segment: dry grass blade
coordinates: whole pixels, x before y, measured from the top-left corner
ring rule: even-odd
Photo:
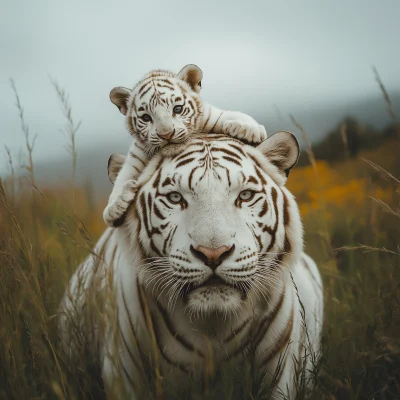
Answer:
[[[67,146],[67,150],[70,154],[72,158],[72,200],[74,212],[76,211],[75,204],[76,171],[77,159],[78,155],[76,145],[76,134],[79,129],[81,125],[81,121],[75,124],[72,114],[72,107],[67,92],[60,86],[56,80],[50,77],[51,82],[56,91],[61,105],[62,111],[66,119],[66,125],[65,129],[60,131],[67,136],[70,142]]]
[[[396,121],[396,116],[393,109],[393,105],[391,99],[381,78],[376,68],[374,67],[373,66],[373,70],[375,78],[382,92],[385,102],[386,103],[388,112],[393,121]]]
[[[400,217],[400,212],[396,211],[386,203],[383,201],[379,199],[373,198],[375,197],[370,196],[371,199],[378,204],[382,206],[382,210],[391,214],[397,217]]]
[[[388,181],[391,181],[397,184],[400,184],[400,180],[387,171],[383,168],[372,161],[367,159],[362,159],[366,162],[374,169],[378,172],[380,173],[381,177]]]
[[[22,165],[30,174],[32,184],[35,185],[34,174],[33,157],[33,153],[35,142],[37,138],[37,135],[34,135],[32,139],[30,137],[30,133],[28,125],[26,123],[24,115],[24,110],[22,106],[18,92],[16,87],[15,82],[11,77],[10,79],[10,83],[15,96],[16,101],[16,105],[21,124],[21,128],[23,132],[25,139],[25,143],[28,155],[28,165]]]
[[[389,250],[384,247],[380,248],[367,245],[360,244],[357,246],[343,246],[336,249],[334,250],[339,251],[347,251],[362,250],[366,253],[375,251],[379,252],[383,252],[395,255],[400,256],[400,253],[399,253],[395,251]]]

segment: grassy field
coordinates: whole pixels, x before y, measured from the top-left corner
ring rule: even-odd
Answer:
[[[298,200],[306,230],[306,250],[318,262],[324,281],[325,311],[322,358],[315,375],[317,385],[313,399],[400,399],[400,184],[399,139],[393,138],[384,142],[379,148],[361,152],[357,157],[346,158],[339,163],[316,162],[310,153],[310,165],[294,169],[289,178],[288,186]],[[58,345],[55,327],[55,317],[59,302],[71,274],[88,253],[104,229],[101,213],[106,200],[101,203],[94,202],[89,189],[73,186],[57,189],[38,186],[35,181],[32,153],[28,145],[27,179],[15,180],[12,172],[0,182],[0,399],[100,399],[103,395],[97,369],[84,359],[78,370],[64,359]],[[250,392],[237,397],[233,393],[225,398],[262,398]],[[68,133],[72,139],[76,131],[71,119]],[[71,154],[76,162],[74,144],[71,140]],[[25,134],[29,145],[29,134],[25,125]]]

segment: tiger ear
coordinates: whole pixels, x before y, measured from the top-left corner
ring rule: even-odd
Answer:
[[[114,153],[109,157],[108,164],[108,175],[110,180],[113,185],[114,183],[120,170],[121,170],[122,166],[124,163],[126,156],[123,155],[118,153]]]
[[[127,103],[131,93],[131,90],[127,88],[123,87],[116,87],[111,90],[110,95],[110,99],[112,103],[116,105],[122,114],[126,116],[128,109]]]
[[[268,138],[258,145],[257,148],[270,162],[278,168],[281,173],[285,174],[286,178],[289,175],[290,171],[298,161],[300,153],[300,147],[295,135],[287,131],[279,131]]]
[[[182,80],[189,84],[192,90],[198,93],[201,91],[202,85],[201,87],[201,82],[203,77],[203,73],[199,67],[193,64],[189,64],[182,68],[180,72],[178,73],[177,77]]]

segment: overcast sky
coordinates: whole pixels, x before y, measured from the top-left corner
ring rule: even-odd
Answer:
[[[132,86],[150,69],[161,68],[177,72],[187,63],[195,63],[203,69],[203,98],[221,108],[241,110],[254,115],[276,112],[277,106],[283,114],[320,106],[345,99],[358,99],[378,93],[371,69],[375,65],[389,90],[400,89],[400,1],[345,0],[339,1],[303,0],[284,1],[256,0],[155,1],[49,0],[0,0],[0,146],[8,145],[15,156],[23,142],[9,78],[14,77],[24,108],[26,120],[33,133],[38,133],[35,155],[37,160],[65,157],[65,138],[59,131],[64,122],[49,76],[54,77],[69,92],[75,119],[83,121],[78,137],[78,147],[127,136],[122,116],[109,101],[109,91],[115,86]],[[4,165],[4,150],[0,148],[0,171]]]

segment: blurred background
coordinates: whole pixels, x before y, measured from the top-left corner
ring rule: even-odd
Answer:
[[[322,360],[314,375],[316,386],[315,399],[400,399],[400,122],[400,2],[396,0],[375,1],[363,0],[324,2],[318,0],[288,1],[147,1],[12,1],[0,1],[0,302],[0,399],[51,398],[103,398],[97,370],[81,368],[77,378],[58,352],[53,319],[67,281],[106,227],[101,215],[112,187],[107,176],[107,159],[112,152],[126,153],[131,141],[121,114],[109,100],[109,91],[116,86],[132,87],[147,71],[160,68],[177,72],[187,63],[195,63],[204,71],[202,98],[220,108],[244,111],[265,125],[269,135],[278,130],[292,130],[301,143],[302,153],[298,166],[291,172],[287,185],[297,198],[304,223],[306,251],[317,261],[324,279],[325,313]],[[254,394],[239,398],[262,399]]]
[[[204,72],[202,96],[205,100],[223,109],[241,110],[251,115],[264,125],[270,134],[279,129],[297,131],[290,118],[291,114],[301,123],[313,144],[321,141],[348,116],[355,118],[361,127],[361,135],[369,130],[382,130],[391,123],[372,69],[376,67],[390,95],[394,110],[400,110],[399,47],[400,27],[398,21],[400,13],[400,3],[396,0],[380,2],[356,0],[351,2],[326,3],[315,0],[275,2],[269,1],[253,1],[246,4],[222,0],[217,2],[160,1],[138,2],[122,0],[112,4],[105,1],[25,1],[8,2],[1,0],[0,48],[2,56],[0,66],[0,136],[1,154],[0,171],[6,173],[8,169],[3,147],[7,145],[16,161],[21,162],[24,137],[20,132],[20,123],[9,78],[14,79],[32,136],[37,133],[34,154],[37,178],[44,182],[59,182],[70,176],[71,163],[65,149],[66,137],[59,132],[64,126],[59,102],[50,79],[56,80],[69,94],[75,122],[83,121],[75,140],[79,154],[77,168],[79,179],[91,178],[95,188],[103,194],[110,190],[105,171],[108,156],[115,151],[126,152],[130,142],[122,116],[109,99],[109,91],[116,86],[131,87],[151,69],[161,68],[177,72],[187,63],[196,63]]]

